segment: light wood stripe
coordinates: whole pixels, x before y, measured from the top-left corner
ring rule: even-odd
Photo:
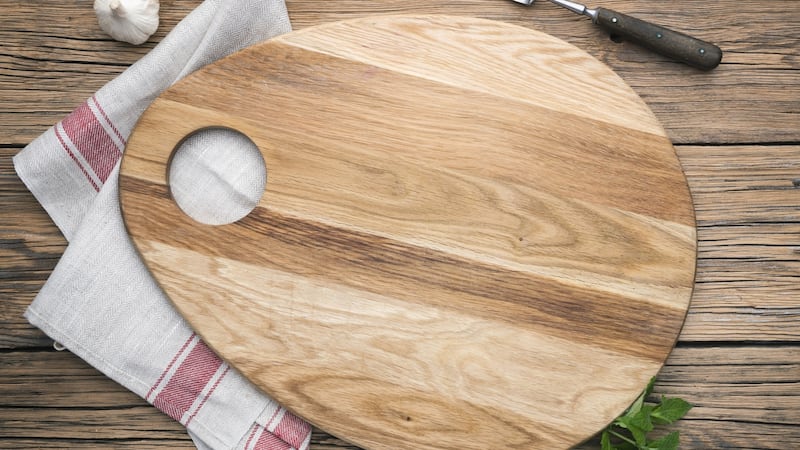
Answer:
[[[473,89],[515,102],[522,101],[557,111],[566,111],[592,121],[600,120],[626,128],[660,135],[664,134],[663,128],[640,99],[619,76],[607,67],[585,58],[577,48],[567,49],[563,41],[542,33],[532,35],[528,31],[510,26],[500,31],[493,23],[472,21],[445,16],[407,17],[396,16],[391,22],[377,18],[344,23],[328,24],[281,36],[275,40],[294,46],[343,58],[461,88]],[[441,25],[458,23],[465,31],[460,38],[448,32],[441,33]],[[575,83],[589,89],[595,98],[590,101],[571,92]],[[477,51],[490,56],[478,68],[473,62]],[[607,105],[602,115],[597,115],[596,102]],[[435,46],[442,51],[426,52],[418,49]],[[639,115],[635,123],[631,121],[632,106]],[[531,76],[531,65],[537,66],[539,76]],[[345,40],[340,37],[343,32],[354,38]]]

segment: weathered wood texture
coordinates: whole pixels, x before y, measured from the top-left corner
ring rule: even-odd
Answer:
[[[792,182],[800,175],[800,145],[774,146],[680,146],[676,148],[692,190],[698,226],[698,268],[692,304],[681,335],[681,341],[799,341],[800,315],[800,191]]]
[[[293,26],[297,29],[324,22],[379,13],[446,13],[498,19],[544,31],[573,43],[608,64],[625,79],[650,106],[676,144],[676,148],[693,193],[698,222],[699,258],[694,299],[678,346],[659,377],[656,391],[681,396],[698,405],[679,426],[685,448],[800,448],[800,355],[800,188],[800,57],[800,12],[794,1],[647,2],[642,0],[604,0],[601,5],[695,35],[720,45],[725,53],[722,65],[709,74],[700,74],[628,44],[615,44],[587,21],[540,0],[531,9],[500,0],[475,0],[438,3],[419,0],[338,0],[334,1],[288,0]],[[187,436],[172,420],[112,383],[69,354],[46,350],[52,342],[20,317],[57,262],[66,242],[13,172],[10,156],[142,55],[199,1],[162,1],[162,26],[152,42],[137,48],[111,41],[97,28],[90,3],[84,1],[44,2],[0,0],[0,196],[0,347],[5,349],[0,355],[0,448],[192,448]],[[311,447],[318,450],[356,448],[317,432]]]
[[[757,143],[800,140],[800,130],[796,125],[795,115],[800,107],[785,92],[800,89],[800,78],[796,74],[800,45],[800,10],[789,0],[771,2],[723,0],[714,3],[712,8],[701,2],[655,2],[624,0],[605,0],[604,6],[692,34],[719,45],[725,53],[721,67],[707,74],[700,73],[627,43],[615,44],[599,29],[586,20],[543,1],[528,8],[501,0],[459,0],[444,2],[431,2],[423,0],[341,1],[289,0],[288,5],[293,25],[296,29],[319,23],[374,14],[409,13],[444,13],[491,18],[534,28],[571,42],[610,65],[647,101],[676,143]],[[3,0],[0,33],[3,49],[0,53],[0,74],[8,94],[0,100],[0,134],[16,144],[26,144],[44,128],[51,125],[151,47],[153,42],[134,49],[109,41],[95,24],[93,11],[79,0],[60,2],[18,2]],[[162,2],[162,24],[156,40],[194,6],[198,1],[178,0]]]
[[[190,448],[190,443],[181,426],[134,395],[122,389],[68,352],[38,351],[11,351],[3,354],[0,367],[0,423],[2,430],[1,447],[73,446],[134,446],[132,442],[169,448],[181,443]],[[796,346],[721,347],[711,346],[677,347],[659,376],[654,395],[679,395],[696,405],[687,417],[675,426],[682,432],[685,448],[760,448],[779,449],[794,448],[800,440],[800,410],[796,407],[800,399],[800,384],[797,374],[800,369],[800,349]],[[355,448],[321,433],[314,433],[315,450]]]

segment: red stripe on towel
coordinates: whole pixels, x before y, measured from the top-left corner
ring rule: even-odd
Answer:
[[[264,428],[267,429],[269,428],[275,418],[283,411],[284,411],[282,407],[278,407],[273,413],[270,417],[263,425]]]
[[[252,431],[249,434],[249,436],[244,446],[244,450],[250,450],[250,445],[258,430],[264,428],[255,422],[251,428]]]
[[[120,157],[121,153],[90,108],[86,101],[62,120],[62,126],[67,135],[101,181],[104,183]]]
[[[180,422],[183,416],[198,398],[205,387],[222,364],[221,360],[212,352],[208,346],[201,341],[196,344],[155,399],[152,404],[174,419]]]
[[[59,141],[64,149],[86,177],[89,182],[95,190],[99,192],[99,187],[94,181],[91,176],[86,169],[81,163],[70,149],[68,144],[65,141],[59,132],[57,126],[53,128],[56,136]]]
[[[255,445],[253,450],[292,450],[292,447],[287,443],[275,435],[266,430],[264,430]]]
[[[126,141],[123,136],[118,130],[108,116],[104,109],[98,101],[94,94],[91,98],[104,119],[109,126],[122,143],[124,147]]]
[[[290,412],[287,411],[274,430],[274,434],[294,448],[300,448],[311,432],[311,426],[306,422]]]
[[[153,393],[160,384],[180,356],[186,349],[195,337],[195,333],[192,333],[176,354],[175,354],[170,362],[154,384],[152,386],[145,397],[146,400],[150,401],[150,398]]]
[[[205,395],[201,402],[187,420],[185,424],[188,427],[190,423],[212,395],[217,387],[227,374],[231,367],[226,365],[225,369],[216,380],[213,385],[210,389]]]

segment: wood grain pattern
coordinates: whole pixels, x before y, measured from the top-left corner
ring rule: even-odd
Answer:
[[[797,101],[786,93],[799,90],[800,78],[796,73],[800,52],[800,9],[787,6],[787,0],[769,4],[756,0],[717,0],[711,12],[705,4],[689,1],[656,3],[630,0],[607,0],[601,5],[692,34],[721,46],[726,54],[721,66],[710,74],[702,74],[631,44],[611,42],[603,31],[557,7],[543,2],[527,8],[505,0],[453,0],[435,3],[425,0],[340,0],[321,2],[317,0],[287,0],[293,27],[298,29],[333,21],[377,14],[436,13],[492,18],[542,31],[573,43],[608,64],[648,102],[674,143],[767,143],[800,141],[800,130],[796,125]],[[4,44],[0,57],[2,79],[7,95],[0,98],[0,135],[21,147],[57,121],[104,84],[142,56],[200,1],[196,0],[163,0],[161,26],[153,40],[138,48],[110,41],[97,26],[94,14],[81,0],[41,2],[3,0],[4,17],[0,17],[0,38]],[[46,30],[38,30],[42,24],[49,24]]]
[[[693,212],[688,189],[672,146],[648,108],[626,84],[602,64],[576,48],[544,34],[498,22],[441,16],[397,16],[354,20],[294,32],[242,52],[195,73],[165,92],[144,114],[128,143],[121,172],[121,203],[128,230],[151,271],[183,315],[217,352],[278,400],[326,430],[367,448],[563,448],[585,440],[621,412],[658,370],[675,342],[692,294],[696,249]],[[267,192],[251,215],[233,224],[214,227],[193,222],[171,199],[165,177],[170,153],[187,134],[212,125],[229,127],[247,134],[260,148],[269,172]],[[647,337],[625,325],[645,316]]]
[[[50,351],[12,351],[0,355],[0,430],[0,447],[9,448],[195,448],[182,427],[135,395],[123,389],[70,353]],[[800,411],[796,406],[800,398],[800,385],[797,374],[800,369],[800,351],[797,346],[684,346],[675,348],[659,375],[654,395],[679,395],[696,405],[687,417],[675,425],[681,433],[683,448],[751,448],[784,450],[800,444]],[[315,450],[356,450],[355,446],[318,432],[313,435],[311,448]],[[577,448],[597,450],[600,446],[593,441]]]
[[[711,74],[701,75],[627,43],[615,43],[588,22],[543,1],[528,9],[504,0],[455,0],[437,3],[424,0],[337,1],[287,0],[293,27],[299,29],[331,21],[384,13],[445,13],[496,19],[543,31],[572,43],[608,64],[649,104],[675,144],[693,193],[699,226],[698,282],[679,344],[659,376],[656,391],[685,397],[697,405],[689,417],[677,423],[683,448],[800,449],[798,350],[800,310],[800,253],[796,252],[800,225],[793,179],[800,178],[798,137],[800,10],[786,1],[722,0],[709,4],[689,1],[647,2],[632,0],[604,0],[602,5],[686,31],[721,45],[726,53],[724,63]],[[197,4],[200,0],[161,0],[161,26],[152,41],[139,48],[110,40],[97,26],[90,4],[82,0],[51,2],[0,0],[0,36],[3,42],[0,63],[0,303],[0,447],[7,448],[195,448],[186,434],[172,419],[150,407],[69,354],[41,350],[51,342],[21,315],[45,280],[67,243],[14,172],[10,157],[133,62],[140,58]],[[315,431],[311,445],[312,450],[355,450],[356,446]],[[595,440],[580,449],[600,449]],[[137,430],[155,430],[153,437]],[[21,413],[19,405],[33,405]]]

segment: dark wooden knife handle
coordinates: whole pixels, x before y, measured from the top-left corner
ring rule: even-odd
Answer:
[[[656,52],[702,70],[710,70],[718,66],[722,58],[722,50],[715,45],[673,30],[611,10],[603,8],[597,8],[596,23],[611,33]]]

